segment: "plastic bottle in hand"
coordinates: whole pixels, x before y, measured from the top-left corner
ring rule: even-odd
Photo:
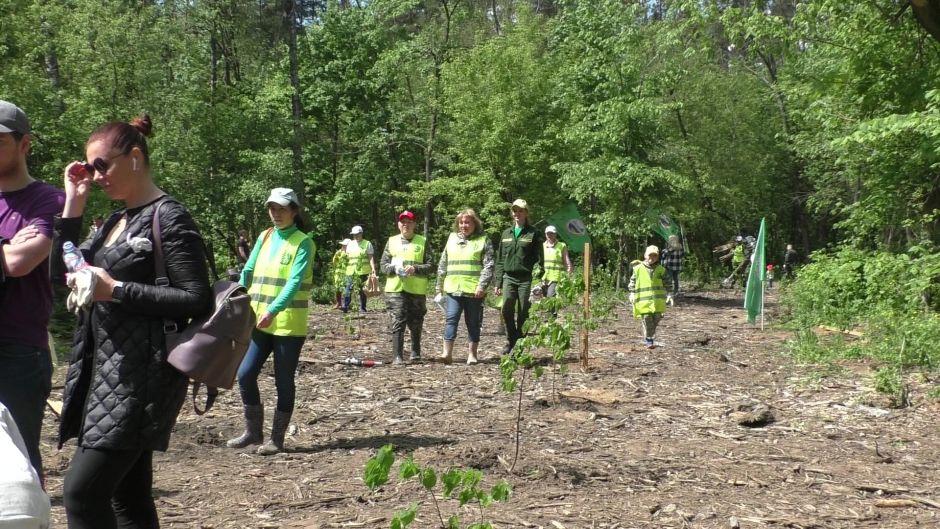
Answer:
[[[63,242],[63,260],[68,272],[73,273],[78,271],[87,267],[88,263],[84,259],[79,249],[70,241]]]

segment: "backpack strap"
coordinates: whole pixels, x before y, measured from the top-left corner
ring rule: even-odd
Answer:
[[[160,207],[169,200],[165,196],[155,205],[152,222],[152,229],[154,241],[155,285],[160,286],[170,286],[162,245],[161,225],[159,217]],[[205,406],[201,411],[197,403],[197,397],[201,383],[193,380],[192,399],[194,410],[200,416],[209,411],[217,398],[218,388],[206,386],[207,390]],[[164,335],[179,333],[180,329],[175,321],[164,318]]]

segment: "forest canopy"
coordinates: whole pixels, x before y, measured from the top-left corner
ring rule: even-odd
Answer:
[[[768,261],[774,261],[789,241],[805,254],[821,248],[849,246],[864,251],[904,252],[915,246],[932,254],[938,239],[940,135],[940,46],[918,23],[907,3],[894,0],[720,1],[524,0],[143,0],[0,0],[0,99],[14,101],[31,115],[35,136],[29,162],[33,176],[59,184],[65,163],[83,157],[84,140],[102,122],[149,113],[154,121],[153,168],[157,183],[192,209],[222,263],[232,261],[236,231],[246,227],[253,235],[268,224],[262,202],[269,187],[289,186],[301,193],[322,253],[331,252],[353,224],[363,224],[368,238],[384,242],[400,209],[414,209],[433,240],[441,241],[459,208],[474,207],[492,235],[508,224],[508,202],[524,196],[536,221],[573,202],[579,207],[603,260],[630,260],[654,237],[643,216],[650,207],[666,211],[682,224],[691,248],[701,264],[713,259],[709,248],[739,234],[754,234],[764,216],[771,236]],[[114,209],[101,195],[90,207],[102,214]]]

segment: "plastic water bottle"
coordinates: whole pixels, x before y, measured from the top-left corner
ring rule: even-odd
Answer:
[[[71,273],[76,272],[87,267],[88,263],[84,259],[81,253],[70,240],[63,243],[63,260],[67,269],[67,271]]]

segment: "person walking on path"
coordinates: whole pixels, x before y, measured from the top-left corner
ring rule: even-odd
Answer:
[[[344,313],[348,312],[351,301],[352,291],[355,286],[358,290],[360,311],[365,313],[367,297],[364,290],[366,282],[370,276],[376,275],[376,269],[374,255],[374,248],[370,241],[364,239],[362,226],[357,225],[352,227],[350,234],[352,238],[350,243],[346,245],[347,262],[343,308]]]
[[[641,320],[642,328],[646,346],[651,349],[655,347],[655,333],[666,309],[666,293],[663,280],[666,273],[665,268],[659,264],[659,248],[651,245],[646,248],[643,261],[635,265],[628,286],[630,303],[632,304],[634,317]]]
[[[542,293],[547,298],[556,296],[557,283],[562,280],[565,276],[572,273],[572,265],[566,243],[558,239],[558,232],[555,226],[550,225],[545,228],[545,235],[546,239],[543,245],[543,251],[544,273],[542,279]]]
[[[194,219],[181,203],[167,195],[154,183],[146,138],[153,127],[147,114],[128,122],[109,122],[92,133],[85,146],[85,154],[90,163],[72,162],[64,169],[65,203],[61,217],[56,219],[53,262],[61,262],[63,242],[77,244],[82,229],[82,219],[93,182],[111,199],[125,206],[110,215],[94,238],[77,245],[88,268],[77,273],[94,272],[91,305],[81,308],[64,386],[58,446],[75,437],[78,445],[64,480],[62,496],[69,529],[159,528],[159,522],[153,496],[153,451],[166,451],[174,424],[187,394],[189,379],[167,362],[166,325],[168,319],[181,328],[191,319],[207,314],[213,302],[204,242]],[[153,241],[154,216],[158,208],[166,278],[156,279],[156,255],[146,243]]]
[[[788,244],[787,243],[783,261],[783,273],[782,278],[788,281],[793,279],[796,265],[798,260],[798,255],[792,244]]]
[[[479,345],[483,314],[483,303],[487,288],[492,278],[494,265],[492,242],[484,235],[482,223],[473,209],[464,209],[455,218],[455,231],[450,234],[438,264],[435,301],[440,301],[446,296],[446,315],[443,339],[443,351],[439,359],[448,364],[452,362],[453,348],[461,313],[463,313],[468,335],[468,351],[467,364],[476,364],[479,360]]]
[[[666,277],[671,285],[671,291],[667,296],[667,303],[671,306],[674,302],[674,298],[678,297],[680,289],[680,282],[679,278],[682,271],[685,253],[681,242],[678,235],[670,235],[667,241],[667,245],[662,254],[661,262],[666,271]]]
[[[248,234],[247,230],[242,229],[238,231],[238,237],[236,245],[236,249],[237,259],[239,266],[244,266],[248,259],[250,254],[251,248],[248,238]]]
[[[61,191],[30,176],[26,160],[32,141],[30,124],[26,114],[18,107],[6,101],[0,101],[0,401],[11,413],[26,445],[30,461],[39,476],[43,476],[39,446],[45,403],[51,391],[52,368],[47,331],[52,313],[53,292],[51,287],[48,257],[53,245],[53,218],[62,211],[64,196]]]
[[[344,239],[339,242],[339,247],[334,254],[331,263],[331,277],[335,295],[335,309],[342,310],[343,306],[343,297],[344,293],[347,261],[346,246],[350,243],[350,239]]]
[[[516,199],[511,206],[511,214],[514,225],[502,232],[495,260],[495,283],[494,292],[497,296],[502,295],[504,299],[501,311],[507,331],[507,342],[501,354],[510,354],[522,334],[524,325],[528,317],[530,306],[530,294],[532,283],[532,272],[536,262],[544,269],[542,246],[544,236],[529,223],[529,214],[526,200]]]
[[[248,288],[257,321],[248,351],[238,370],[237,377],[244,410],[245,430],[240,436],[228,441],[227,446],[231,448],[242,448],[263,442],[264,407],[260,397],[258,378],[264,364],[273,351],[275,381],[277,400],[269,440],[257,449],[257,454],[270,455],[283,451],[285,435],[294,410],[296,393],[295,378],[301,349],[307,336],[310,292],[312,288],[311,246],[301,214],[299,201],[294,191],[287,188],[274,188],[265,202],[273,226],[260,235],[242,272],[240,284]]]
[[[390,318],[390,330],[394,365],[403,363],[402,351],[404,347],[404,332],[407,325],[411,338],[412,349],[409,357],[409,361],[418,361],[421,356],[421,340],[424,318],[427,312],[426,303],[428,288],[428,277],[432,269],[431,253],[423,236],[415,234],[415,214],[410,211],[403,211],[398,218],[398,227],[400,234],[389,238],[380,260],[380,268],[387,277],[384,292]]]

